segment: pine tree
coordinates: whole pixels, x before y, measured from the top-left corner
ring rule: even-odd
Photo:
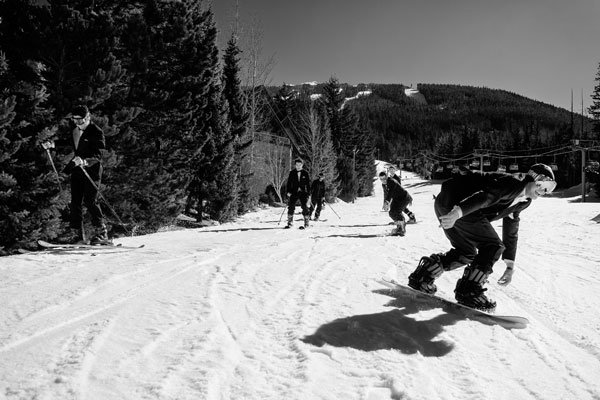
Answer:
[[[239,57],[240,51],[237,40],[237,35],[232,34],[224,54],[223,77],[223,94],[228,106],[228,111],[231,133],[235,140],[235,166],[238,180],[237,185],[239,189],[238,208],[238,213],[244,213],[257,203],[257,198],[250,195],[250,179],[252,175],[249,166],[250,162],[247,151],[252,144],[252,135],[248,132],[249,114],[246,108],[244,95],[242,91],[239,75],[240,74]]]
[[[204,64],[202,75],[202,83],[206,90],[206,100],[205,107],[199,111],[200,116],[206,123],[206,131],[210,133],[212,139],[206,148],[205,154],[212,159],[210,163],[203,162],[195,166],[193,173],[194,185],[191,195],[196,196],[197,204],[202,204],[207,201],[207,212],[212,218],[222,222],[231,220],[237,216],[237,207],[238,181],[235,160],[234,142],[235,138],[231,133],[227,115],[227,105],[222,93],[218,51],[216,44],[217,32],[212,11],[207,9],[201,16],[201,28],[202,38],[197,44],[199,50],[198,57]],[[188,9],[194,7],[195,1],[189,0]]]
[[[588,110],[593,120],[593,133],[596,139],[600,139],[600,62],[599,64],[597,73],[595,79],[596,85],[594,86],[594,90],[592,94],[592,103]]]
[[[130,73],[128,94],[122,103],[137,111],[139,116],[125,124],[116,142],[118,150],[118,163],[114,169],[113,184],[109,189],[118,200],[119,211],[137,222],[139,231],[153,231],[160,227],[171,223],[184,208],[190,177],[190,161],[196,153],[201,157],[204,144],[209,140],[196,133],[197,124],[193,117],[204,89],[198,84],[199,80],[187,65],[188,47],[184,41],[189,32],[188,11],[182,2],[159,3],[149,0],[140,11],[122,16],[124,28],[122,35],[123,48],[121,57]]]
[[[54,237],[60,223],[60,209],[67,203],[65,193],[60,191],[56,179],[40,143],[53,135],[56,128],[51,121],[51,110],[45,107],[48,95],[41,76],[43,65],[32,60],[8,60],[5,54],[0,51],[0,214],[0,254],[5,254],[16,247],[35,247],[35,240],[44,237]],[[18,77],[27,77],[29,80],[22,80]]]
[[[357,114],[353,112],[351,108],[346,106],[343,91],[337,79],[332,77],[324,86],[322,98],[326,108],[331,128],[332,138],[338,159],[336,167],[339,175],[340,191],[339,197],[345,200],[352,201],[361,193],[371,193],[372,183],[367,181],[371,180],[363,175],[373,170],[374,161],[373,150],[369,144],[371,140],[368,130],[359,128],[359,120]],[[361,152],[359,159],[360,165],[357,164],[357,156]],[[359,181],[359,171],[362,177]]]

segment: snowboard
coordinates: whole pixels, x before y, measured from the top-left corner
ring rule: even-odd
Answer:
[[[103,244],[95,245],[82,243],[80,244],[60,244],[47,242],[42,240],[37,240],[38,245],[44,249],[51,250],[66,250],[89,249],[95,249],[93,250],[102,249],[136,249],[144,247],[146,245],[132,246],[124,246],[121,244]]]
[[[529,319],[519,316],[499,315],[493,314],[466,306],[443,298],[435,295],[431,295],[411,288],[407,286],[400,284],[393,280],[379,279],[377,282],[384,286],[395,291],[401,292],[413,299],[421,299],[438,305],[446,312],[461,316],[471,320],[477,321],[487,325],[499,325],[506,329],[523,329],[527,327]]]

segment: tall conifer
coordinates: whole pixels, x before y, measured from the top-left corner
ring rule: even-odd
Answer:
[[[250,183],[251,171],[247,168],[249,161],[247,151],[252,144],[252,137],[248,130],[249,114],[246,107],[244,95],[241,87],[239,59],[240,51],[238,43],[237,35],[232,34],[223,57],[223,95],[227,102],[231,133],[235,141],[235,167],[237,172],[239,196],[238,197],[238,212],[243,213],[256,203],[257,199],[250,198]]]

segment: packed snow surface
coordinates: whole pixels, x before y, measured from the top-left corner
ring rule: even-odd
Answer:
[[[403,186],[413,195],[417,225],[408,225],[406,237],[391,237],[388,213],[381,212],[382,198],[381,184],[374,182],[374,195],[349,204],[338,202],[323,209],[324,221],[313,222],[309,230],[283,229],[282,208],[266,208],[246,215],[234,223],[202,229],[173,231],[116,240],[125,245],[146,244],[139,250],[110,249],[64,253],[36,253],[0,258],[0,399],[191,399],[336,399],[600,399],[600,225],[590,219],[599,214],[599,203],[580,203],[571,198],[539,198],[522,215],[514,281],[506,288],[496,284],[505,267],[500,261],[490,277],[488,295],[498,302],[497,314],[520,315],[531,320],[527,329],[509,330],[447,314],[434,306],[417,309],[409,302],[394,297],[374,280],[383,276],[405,282],[422,255],[449,250],[448,243],[433,213],[433,198],[441,186],[404,172]],[[450,299],[461,270],[447,272],[438,280],[439,294]]]

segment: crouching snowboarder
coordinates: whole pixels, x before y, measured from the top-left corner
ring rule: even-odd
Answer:
[[[389,211],[389,215],[397,226],[392,234],[395,235],[404,236],[406,232],[406,223],[404,219],[403,212],[412,201],[412,197],[410,195],[395,179],[389,178],[385,172],[381,172],[378,177],[385,186],[384,195],[384,210]]]
[[[506,270],[498,283],[505,285],[511,281],[517,247],[519,223],[519,214],[530,205],[531,201],[554,190],[556,185],[551,168],[543,164],[534,164],[523,180],[501,173],[481,173],[475,172],[456,176],[444,182],[440,192],[435,201],[435,212],[452,247],[448,252],[422,257],[415,271],[409,276],[408,285],[412,288],[432,295],[438,290],[434,282],[443,272],[467,266],[455,287],[455,297],[458,303],[477,309],[490,310],[495,308],[496,302],[486,297],[484,285],[492,272],[494,263],[502,257],[506,264]],[[490,222],[503,219],[502,241]]]

